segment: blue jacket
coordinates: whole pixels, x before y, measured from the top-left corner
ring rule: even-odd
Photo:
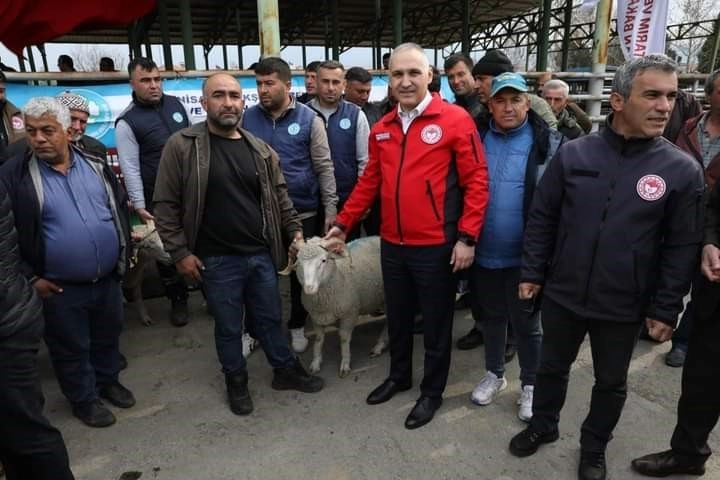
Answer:
[[[540,116],[530,109],[526,121],[520,126],[506,133],[502,133],[495,129],[492,120],[485,130],[481,132],[487,160],[490,185],[490,198],[486,212],[486,217],[476,249],[475,263],[485,268],[508,268],[521,266],[523,232],[529,207],[536,185],[553,156],[564,139],[560,133],[550,128]]]
[[[169,95],[163,95],[161,101],[158,105],[149,105],[138,102],[133,93],[133,102],[115,121],[123,120],[129,125],[133,132],[139,148],[140,170],[143,184],[144,196],[148,203],[153,198],[154,186],[162,150],[168,139],[172,134],[190,125],[184,106],[176,97]]]
[[[313,170],[311,154],[311,135],[312,125],[316,115],[315,111],[303,104],[296,102],[295,107],[287,110],[284,115],[275,120],[263,109],[258,105],[248,108],[243,115],[242,122],[242,127],[269,144],[278,154],[283,175],[287,184],[290,197],[296,209],[300,212],[317,210],[319,206],[319,184],[317,176]]]

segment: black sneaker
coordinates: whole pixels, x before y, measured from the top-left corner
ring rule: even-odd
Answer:
[[[681,348],[677,347],[673,347],[665,356],[665,364],[671,367],[678,368],[683,366],[685,362],[687,353]]]
[[[518,457],[525,457],[534,454],[542,444],[550,443],[556,441],[559,437],[558,431],[543,433],[537,431],[532,426],[528,426],[527,428],[513,437],[510,442],[509,447],[510,453]]]
[[[578,473],[579,480],[606,480],[606,464],[604,452],[597,452],[581,451],[581,458]]]
[[[171,312],[170,316],[171,324],[177,327],[181,327],[188,324],[189,316],[188,306],[187,301],[187,297],[183,299],[173,299],[171,305]]]
[[[254,407],[248,388],[248,375],[246,371],[231,375],[227,375],[225,376],[229,404],[232,412],[237,415],[248,415],[253,411]]]
[[[89,402],[84,402],[73,404],[72,409],[73,415],[90,427],[101,428],[113,425],[116,421],[116,419],[112,412],[104,406],[101,400],[97,399]]]
[[[98,395],[109,402],[113,405],[120,408],[129,408],[135,405],[136,401],[131,391],[118,382],[116,381],[111,383],[98,387]]]
[[[274,374],[271,386],[276,390],[295,390],[307,393],[313,393],[322,390],[324,386],[324,382],[322,378],[308,374],[297,357],[291,366],[280,368],[274,368]]]

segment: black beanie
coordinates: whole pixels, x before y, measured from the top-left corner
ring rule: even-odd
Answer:
[[[506,72],[513,72],[514,68],[509,58],[500,50],[491,50],[475,64],[472,70],[473,76],[482,75],[487,75],[496,76]]]

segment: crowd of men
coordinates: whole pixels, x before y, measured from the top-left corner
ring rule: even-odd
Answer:
[[[570,100],[568,83],[542,75],[534,92],[503,53],[494,49],[476,62],[461,53],[445,58],[444,70],[456,101],[449,103],[437,93],[437,76],[420,46],[406,42],[386,58],[389,82],[386,100],[371,104],[372,76],[368,71],[334,61],[312,62],[305,71],[306,94],[292,96],[290,66],[280,58],[264,58],[254,66],[259,102],[246,110],[239,81],[226,73],[214,73],[203,82],[201,104],[208,117],[193,126],[181,100],[164,92],[156,63],[137,57],[128,66],[133,100],[116,120],[116,140],[124,186],[106,162],[106,147],[84,133],[91,112],[86,98],[70,92],[31,99],[20,111],[5,98],[5,79],[0,72],[0,270],[0,458],[9,479],[73,479],[62,437],[42,414],[42,396],[37,387],[37,350],[43,337],[61,389],[77,419],[92,427],[108,427],[117,420],[104,401],[120,408],[133,408],[136,396],[118,381],[125,360],[118,349],[123,319],[122,283],[133,241],[129,215],[153,222],[175,266],[157,265],[170,305],[169,322],[180,328],[189,322],[187,280],[200,284],[215,325],[215,342],[231,412],[246,416],[255,409],[248,387],[247,354],[259,343],[273,371],[272,389],[313,393],[324,389],[324,380],[307,372],[298,357],[308,344],[299,282],[291,276],[291,310],[285,335],[277,273],[294,257],[303,238],[317,235],[349,241],[363,234],[379,235],[390,348],[389,375],[365,399],[369,405],[382,404],[414,386],[412,356],[416,311],[422,316],[424,364],[418,399],[403,423],[408,430],[426,426],[441,407],[450,366],[454,309],[458,292],[468,296],[475,325],[456,345],[466,350],[484,344],[485,373],[470,395],[473,404],[488,406],[506,389],[505,364],[517,352],[521,374],[517,416],[528,425],[508,443],[511,454],[525,458],[559,437],[558,425],[568,386],[570,368],[585,336],[589,335],[596,378],[580,437],[579,480],[606,479],[605,452],[626,400],[628,366],[639,335],[674,344],[665,362],[684,368],[677,423],[670,450],[634,459],[632,468],[645,475],[702,474],[710,451],[706,441],[720,414],[720,405],[704,390],[719,380],[715,335],[720,328],[720,186],[720,70],[709,75],[705,89],[710,109],[703,114],[692,97],[678,89],[677,65],[664,55],[650,55],[624,63],[614,75],[608,120],[596,134],[583,110]],[[692,300],[676,327],[692,282]]]

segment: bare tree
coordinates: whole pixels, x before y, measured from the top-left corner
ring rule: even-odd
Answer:
[[[669,13],[669,23],[692,23],[700,20],[714,17],[718,10],[719,0],[677,0],[673,8]],[[677,40],[672,43],[672,47],[682,58],[686,71],[690,72],[696,70],[697,66],[696,62],[701,49],[704,42],[704,38],[688,38],[690,39]]]
[[[121,71],[125,69],[127,64],[127,58],[114,50],[110,50],[94,45],[80,45],[73,48],[69,54],[73,59],[76,70],[81,71],[99,71],[99,65],[101,57],[106,57],[111,58],[114,62],[116,70]]]

